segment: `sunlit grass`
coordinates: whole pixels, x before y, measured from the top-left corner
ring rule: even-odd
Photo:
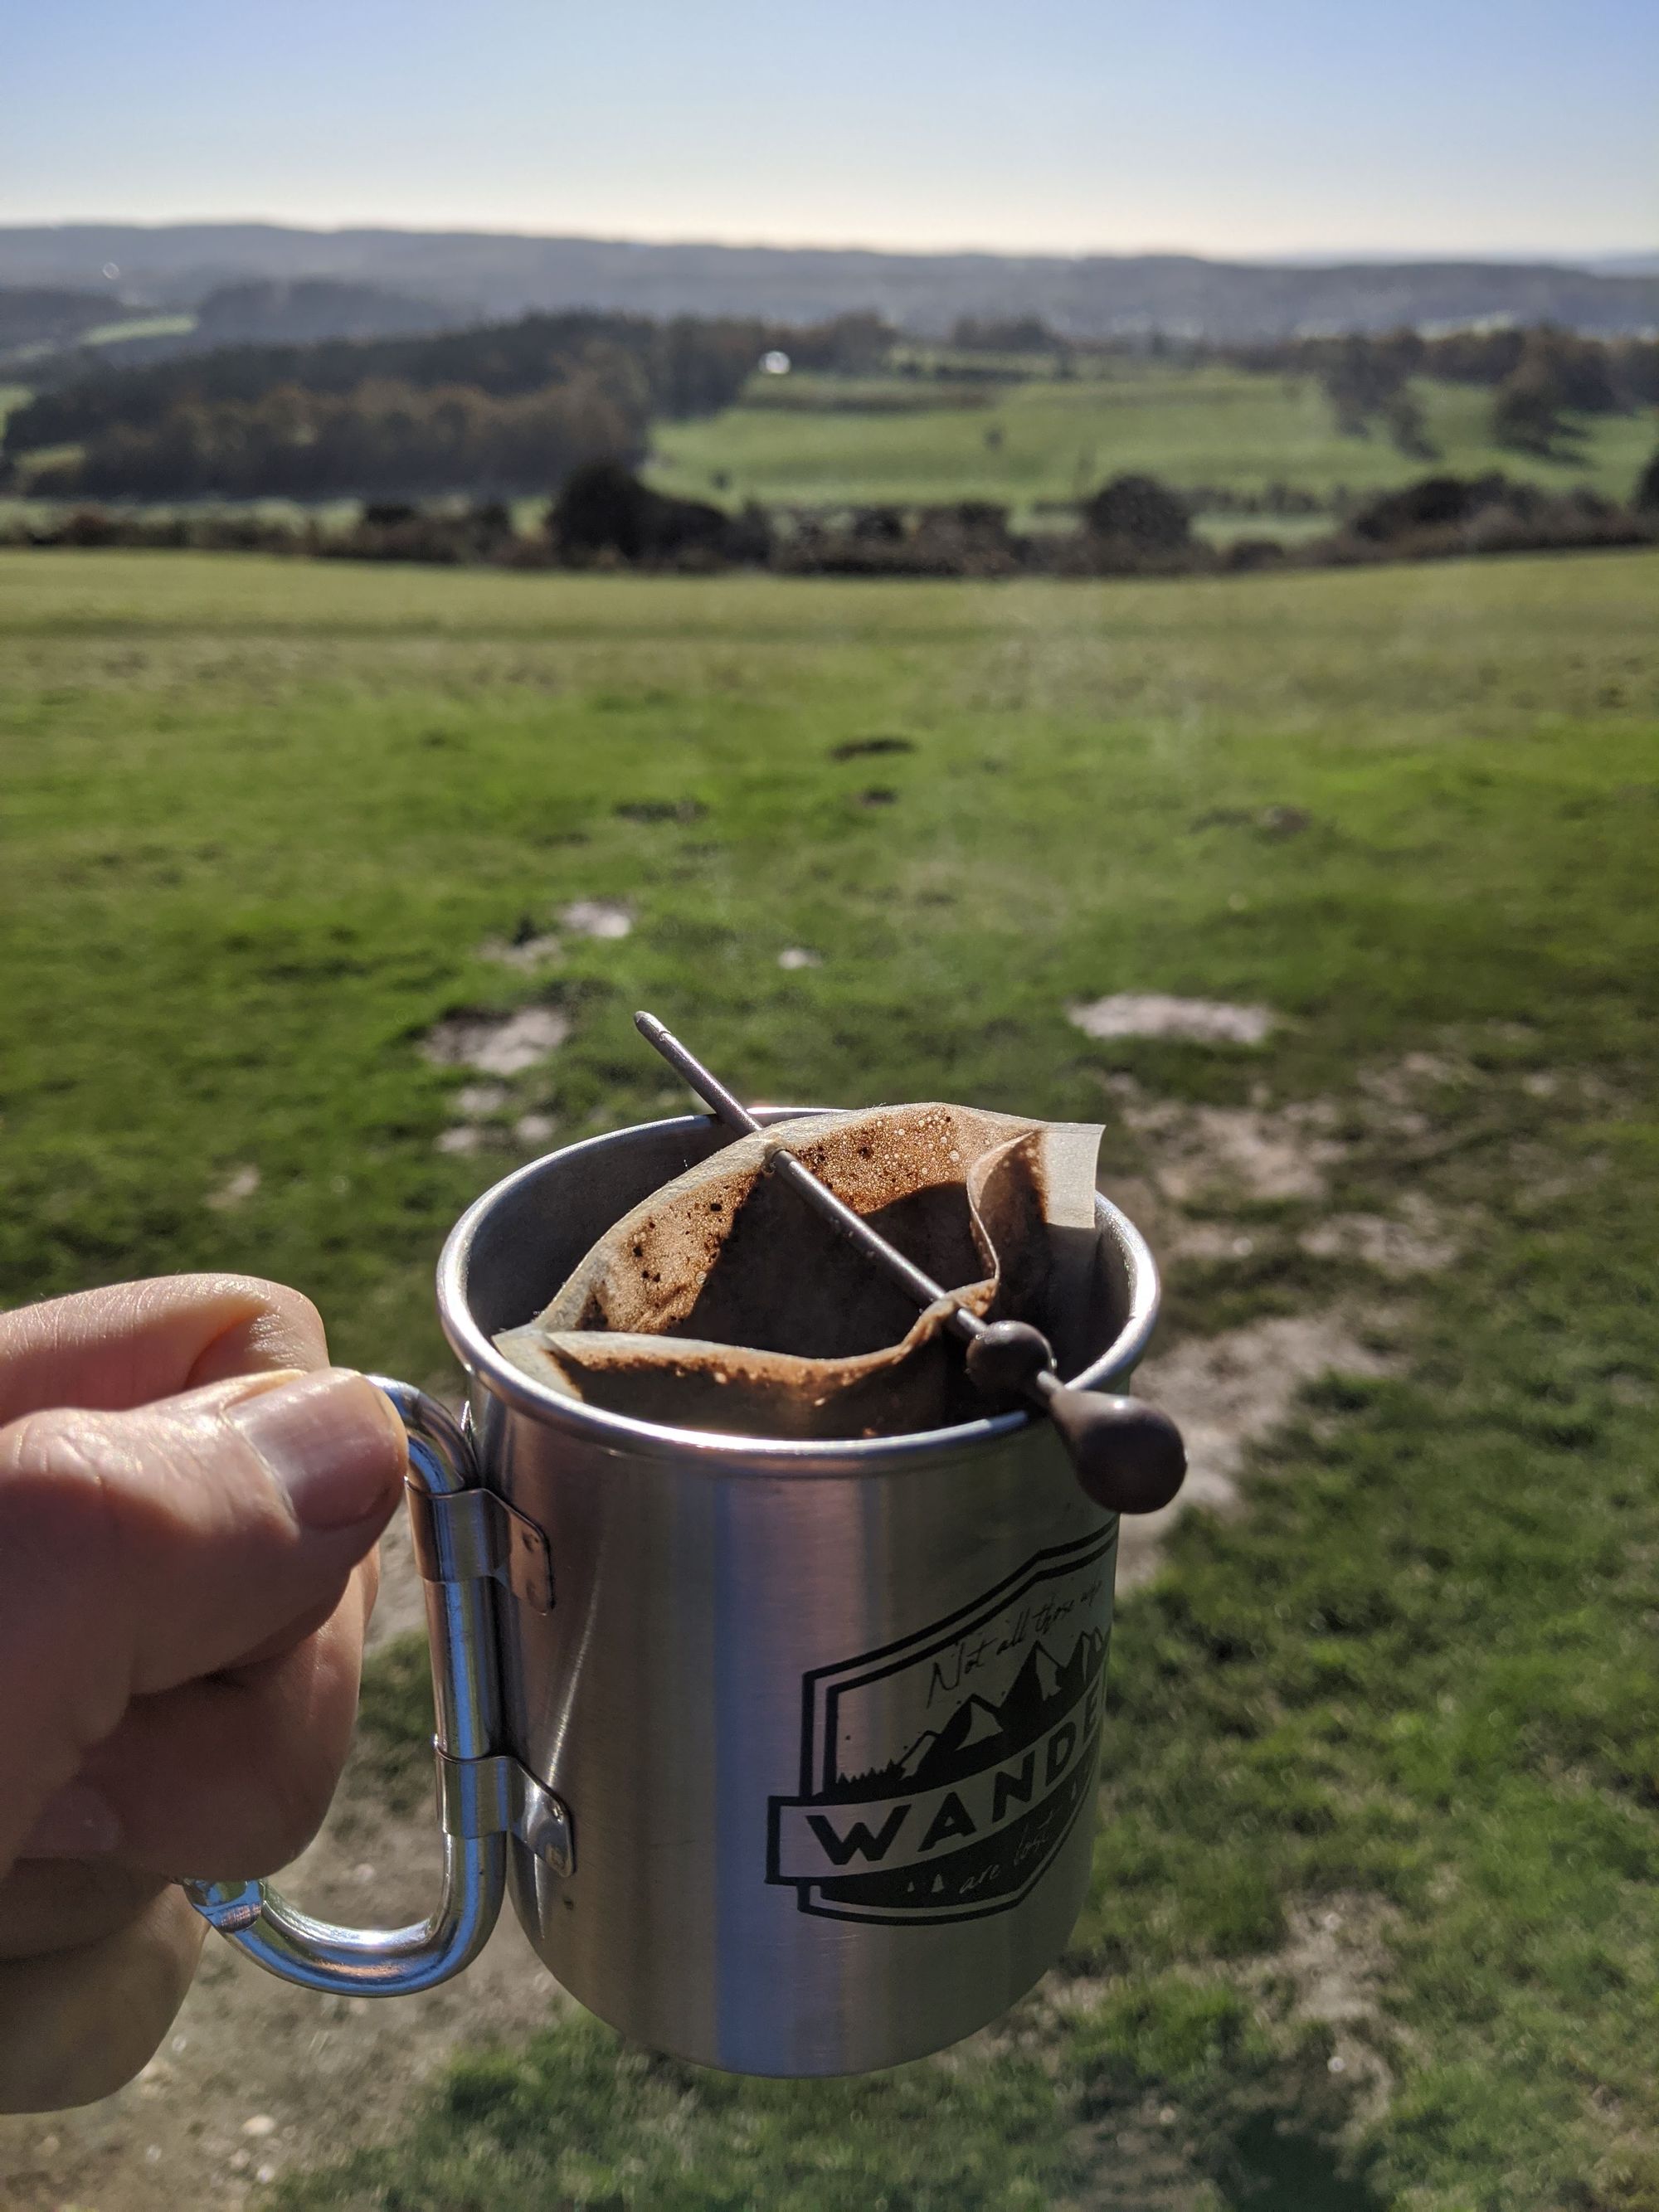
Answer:
[[[931,1096],[1109,1121],[1108,1158],[1124,1157],[1108,1073],[1194,1102],[1351,1097],[1359,1076],[1454,1041],[1474,1074],[1418,1133],[1354,1154],[1331,1204],[1380,1206],[1416,1189],[1467,1225],[1459,1267],[1416,1292],[1291,1258],[1176,1281],[1171,1335],[1346,1290],[1393,1347],[1389,1376],[1327,1382],[1267,1453],[1247,1517],[1184,1525],[1164,1579],[1121,1611],[1095,1888],[1069,1956],[1073,2012],[994,2051],[845,2088],[748,2087],[644,2059],[586,2024],[463,2066],[390,2147],[289,2187],[292,2205],[1092,2207],[1295,2205],[1296,2212],[1646,2208],[1659,2199],[1659,2100],[1650,2061],[1659,1970],[1659,1686],[1651,1626],[1659,1516],[1653,1468],[1659,834],[1659,558],[1627,554],[1160,584],[954,586],[435,574],[199,556],[52,554],[0,556],[3,992],[0,1010],[0,1294],[14,1300],[143,1270],[222,1264],[283,1275],[319,1297],[341,1358],[424,1377],[443,1372],[428,1279],[447,1221],[517,1153],[439,1153],[461,1077],[418,1056],[423,1028],[458,1006],[557,999],[574,1036],[514,1096],[569,1136],[667,1109],[628,1015],[656,1006],[747,1093],[848,1102]],[[1331,1906],[1375,1923],[1375,2039],[1394,2087],[1371,2117],[1328,2067],[1330,2031],[1298,2017],[1283,1954],[1292,1916]],[[1152,988],[1267,1002],[1286,1018],[1260,1054],[1087,1042],[1065,1017],[1079,997]],[[630,937],[580,939],[539,980],[491,963],[481,948],[580,896],[629,900]],[[393,1653],[370,1683],[366,1727],[390,1790],[412,1785],[424,1692],[411,1655]],[[914,750],[836,760],[837,745],[879,733]],[[209,1205],[246,1167],[259,1184],[236,1205]],[[1288,839],[1261,828],[1273,806],[1308,817]],[[690,806],[653,821],[617,811],[644,799]],[[819,951],[821,968],[780,970],[785,945]]]
[[[1400,453],[1378,424],[1365,438],[1340,435],[1328,401],[1312,378],[1164,363],[1103,378],[1036,379],[991,390],[988,405],[917,407],[927,385],[897,377],[889,382],[906,412],[849,412],[843,395],[818,411],[777,402],[742,405],[708,420],[658,425],[653,434],[653,477],[666,490],[732,502],[752,497],[768,504],[994,500],[1027,512],[1036,502],[1072,501],[1122,470],[1153,473],[1181,489],[1212,488],[1257,495],[1276,483],[1328,503],[1374,492],[1437,467],[1468,476],[1495,469],[1559,489],[1585,482],[1609,497],[1627,498],[1658,436],[1652,411],[1585,419],[1559,459],[1541,459],[1495,447],[1488,432],[1491,391],[1420,379],[1414,386],[1437,454],[1432,463]],[[823,379],[807,387],[832,398]]]

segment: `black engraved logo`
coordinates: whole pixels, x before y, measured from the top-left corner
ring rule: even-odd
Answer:
[[[800,1911],[841,1918],[925,1923],[994,1914],[1019,1903],[1046,1869],[1094,1790],[1116,1536],[1115,1522],[1107,1532],[1043,1552],[973,1604],[890,1647],[805,1675],[800,1794],[769,1799],[769,1882],[795,1886]]]

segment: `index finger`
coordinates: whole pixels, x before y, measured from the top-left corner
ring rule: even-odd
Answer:
[[[326,1365],[329,1358],[322,1322],[311,1301],[293,1289],[252,1276],[204,1273],[140,1280],[66,1297],[0,1315],[0,1425],[37,1410],[61,1407],[120,1412],[238,1374]]]

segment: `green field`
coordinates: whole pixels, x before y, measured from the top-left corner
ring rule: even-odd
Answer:
[[[785,404],[773,380],[760,380],[750,401],[708,420],[659,425],[653,436],[653,480],[684,495],[773,504],[992,500],[1027,513],[1036,501],[1072,501],[1121,470],[1152,473],[1180,489],[1210,487],[1257,495],[1275,482],[1330,503],[1341,495],[1363,495],[1423,474],[1431,464],[1401,454],[1379,428],[1364,439],[1339,434],[1329,403],[1313,379],[1264,374],[1217,366],[1117,365],[1109,376],[1028,381],[993,388],[991,405],[916,406],[928,387],[898,377],[859,388],[906,402],[903,411],[857,413],[845,406],[830,379],[803,380],[807,398],[823,397],[823,406]],[[1626,499],[1656,440],[1652,414],[1588,420],[1573,458],[1544,461],[1497,448],[1488,437],[1489,391],[1423,380],[1413,387],[1440,458],[1431,465],[1467,475],[1498,469],[1561,489],[1583,481],[1613,498]]]
[[[1351,1310],[1369,1366],[1325,1376],[1256,1453],[1249,1511],[1181,1523],[1158,1577],[1120,1609],[1095,1889],[1060,1977],[1001,2038],[866,2084],[746,2086],[649,2058],[568,2017],[416,2093],[392,2140],[270,2191],[286,2211],[630,2205],[660,2212],[1655,2212],[1659,2206],[1659,1490],[1653,1455],[1659,1097],[1659,556],[1629,553],[1146,584],[908,585],[419,572],[177,555],[0,554],[0,1298],[14,1301],[149,1269],[229,1265],[285,1276],[319,1299],[340,1358],[426,1378],[446,1374],[428,1285],[447,1222],[515,1158],[514,1117],[551,1115],[561,1139],[671,1109],[629,1014],[654,1006],[749,1095],[849,1103],[928,1096],[1106,1121],[1105,1183],[1151,1187],[1161,1127],[1318,1128],[1322,1195],[1214,1188],[1183,1203],[1163,1346],[1201,1346],[1272,1320]],[[569,1012],[569,1043],[514,1081],[471,1158],[437,1150],[467,1077],[426,1063],[417,1041],[446,1012],[538,999]],[[1266,1003],[1283,1019],[1260,1050],[1086,1039],[1065,1014],[1075,1000],[1141,989]],[[1417,1207],[1455,1242],[1456,1261],[1407,1279],[1320,1244],[1321,1227]],[[629,901],[632,935],[565,944],[539,977],[485,954],[577,898]],[[404,1677],[374,1684],[372,1728],[415,1730]],[[1326,1942],[1357,1996],[1341,2016],[1314,1999]],[[834,757],[877,735],[912,750]]]
[[[197,318],[191,313],[163,313],[116,318],[81,333],[76,343],[83,346],[102,347],[142,339],[186,335],[195,328]]]
[[[1659,438],[1655,410],[1579,419],[1556,458],[1542,459],[1498,447],[1489,435],[1490,391],[1420,378],[1412,386],[1436,453],[1432,459],[1402,454],[1377,424],[1364,437],[1339,434],[1330,403],[1315,380],[1202,364],[1107,360],[1085,364],[1085,374],[974,381],[906,374],[755,376],[741,404],[714,416],[654,425],[645,475],[661,490],[735,507],[750,499],[771,507],[988,501],[1008,506],[1023,525],[1069,526],[1071,504],[1120,471],[1150,472],[1183,491],[1258,501],[1277,489],[1317,503],[1316,514],[1199,513],[1200,529],[1219,543],[1243,533],[1294,540],[1326,530],[1343,507],[1436,470],[1471,476],[1498,471],[1561,493],[1582,483],[1617,501],[1628,499]],[[63,505],[27,497],[29,470],[75,452],[64,447],[24,456],[16,492],[0,500],[0,526],[45,524]],[[222,510],[223,502],[140,503],[137,511],[156,517]],[[289,501],[254,501],[246,507],[274,519],[301,520],[308,510]],[[328,501],[311,510],[327,527],[343,526],[356,502]],[[534,527],[543,502],[514,501],[520,527]],[[0,387],[0,420],[27,395],[21,387]]]

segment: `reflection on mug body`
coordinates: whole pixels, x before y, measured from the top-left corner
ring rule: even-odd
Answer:
[[[438,1291],[446,1333],[472,1380],[467,1436],[401,1385],[393,1392],[416,1435],[416,1541],[431,1597],[448,1895],[423,1929],[357,1936],[309,1921],[260,1886],[196,1887],[199,1907],[263,1965],[318,1987],[396,1993],[456,1972],[483,1942],[506,1887],[529,1938],[557,1979],[601,2017],[653,2047],[732,2070],[789,2076],[871,2070],[950,2045],[1007,2008],[1055,1960],[1087,1886],[1118,1522],[1085,1496],[1049,1425],[1020,1413],[908,1436],[803,1444],[655,1427],[545,1389],[501,1356],[492,1339],[533,1316],[595,1239],[634,1204],[725,1139],[700,1116],[621,1131],[559,1152],[509,1176],[469,1210],[445,1247]],[[1087,1385],[1121,1384],[1144,1348],[1156,1312],[1156,1273],[1137,1231],[1100,1199],[1085,1310],[1067,1331]]]

